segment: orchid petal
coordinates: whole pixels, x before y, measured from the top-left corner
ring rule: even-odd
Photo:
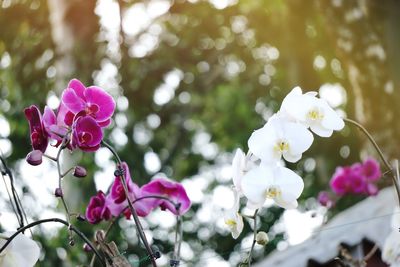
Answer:
[[[113,114],[115,109],[116,104],[113,98],[106,92],[100,88],[95,86],[92,86],[87,88],[84,92],[85,98],[89,106],[94,104],[97,105],[97,106],[99,110],[95,113],[95,117],[97,121],[105,121],[109,119]]]

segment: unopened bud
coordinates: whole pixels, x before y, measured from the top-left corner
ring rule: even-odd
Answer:
[[[72,246],[76,245],[75,244],[75,241],[72,239],[69,240],[69,245]]]
[[[91,252],[92,250],[92,249],[86,242],[83,246],[83,250],[86,252]]]
[[[264,246],[269,242],[269,238],[266,232],[262,231],[258,232],[256,236],[256,240],[257,244]]]
[[[32,150],[26,157],[26,161],[31,165],[36,166],[41,164],[42,162],[42,158],[43,154],[42,151],[38,150]]]
[[[77,177],[78,178],[82,178],[86,176],[87,174],[87,172],[85,168],[81,166],[76,166],[74,169],[73,176]]]
[[[63,197],[63,193],[61,188],[56,188],[55,191],[55,196],[58,197]]]
[[[86,221],[85,215],[84,217],[82,214],[80,214],[77,216],[77,220],[80,221]]]

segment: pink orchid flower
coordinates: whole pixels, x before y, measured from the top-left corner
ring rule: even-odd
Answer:
[[[141,187],[142,196],[151,195],[157,195],[166,197],[170,199],[174,203],[180,205],[178,211],[175,207],[171,202],[166,200],[160,199],[153,200],[152,205],[159,206],[163,210],[167,209],[176,215],[181,215],[187,212],[191,206],[191,202],[183,186],[179,183],[175,182],[162,178],[158,178]]]
[[[88,222],[92,224],[96,224],[100,222],[102,220],[109,220],[111,217],[111,213],[107,205],[106,197],[104,193],[102,191],[98,191],[97,195],[92,197],[91,198],[88,206],[86,210],[86,218]]]
[[[109,200],[109,207],[111,212],[113,216],[119,216],[122,212],[128,218],[132,215],[128,207],[128,203],[124,189],[121,180],[121,176],[116,176],[110,192],[107,197]],[[130,173],[128,166],[126,162],[122,162],[122,169],[124,172],[125,179],[127,186],[128,190],[129,198],[134,203],[133,205],[138,215],[138,216],[145,217],[150,213],[153,208],[152,202],[139,200],[135,202],[137,198],[141,197],[141,193],[138,185],[133,182]]]
[[[43,152],[44,153],[47,147],[48,143],[48,135],[43,125],[42,116],[39,110],[35,105],[31,105],[29,108],[25,108],[24,111],[26,117],[29,123],[30,129],[30,137],[32,146],[34,150],[39,150]]]
[[[361,163],[356,163],[350,166],[342,167],[337,168],[335,173],[332,178],[330,184],[332,191],[339,195],[344,195],[350,193],[355,194],[359,194],[376,195],[379,191],[377,186],[374,184],[381,176],[381,172],[379,164],[375,159],[370,158]]]
[[[80,116],[79,115],[74,119],[74,123],[72,127],[72,135],[71,146],[74,150],[77,147],[84,151],[91,152],[96,151],[100,146],[103,136],[102,130],[96,121],[90,116]]]
[[[367,158],[362,164],[362,170],[363,174],[368,181],[376,181],[382,176],[379,163],[374,159],[372,158]]]
[[[84,111],[86,115],[93,117],[98,124],[102,127],[105,127],[109,125],[116,106],[114,99],[106,92],[100,88],[95,86],[91,86],[86,88],[79,80],[74,79],[69,82],[67,90],[66,88],[62,95],[62,102],[68,110],[74,114]],[[64,117],[71,118],[67,111]]]

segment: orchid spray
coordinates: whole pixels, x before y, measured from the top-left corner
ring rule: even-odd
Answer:
[[[123,214],[127,220],[133,218],[136,226],[136,230],[147,252],[147,258],[153,266],[157,266],[156,260],[161,256],[159,251],[150,246],[139,217],[145,217],[158,207],[175,215],[177,219],[175,247],[169,266],[178,266],[180,261],[180,244],[182,240],[181,218],[190,208],[191,202],[184,188],[180,183],[164,178],[157,178],[140,187],[133,181],[127,163],[122,161],[113,147],[104,141],[104,129],[110,125],[115,110],[116,104],[112,96],[101,88],[95,86],[85,87],[78,79],[72,79],[62,94],[60,104],[56,112],[46,106],[43,115],[35,104],[23,110],[29,124],[32,150],[26,157],[28,163],[35,166],[40,165],[45,157],[55,162],[58,170],[58,187],[54,189],[54,194],[61,202],[65,211],[66,220],[55,218],[40,220],[24,225],[27,220],[17,196],[13,204],[20,210],[20,228],[14,233],[5,233],[0,235],[0,267],[11,266],[33,266],[38,259],[40,250],[36,243],[22,234],[25,230],[43,223],[56,222],[66,225],[69,233],[69,245],[74,246],[74,233],[85,241],[85,251],[94,251],[90,266],[94,266],[96,256],[100,265],[105,266],[130,266],[128,262],[119,254],[117,246],[107,239],[107,235],[117,219]],[[102,146],[110,150],[117,162],[117,168],[114,173],[115,179],[107,193],[98,190],[96,195],[91,197],[83,216],[80,212],[71,212],[62,185],[63,178],[70,173],[79,179],[89,175],[83,166],[73,166],[63,173],[61,163],[62,150],[90,152],[96,151]],[[97,231],[94,243],[82,233],[73,223],[74,218],[92,224],[96,224],[104,220],[111,220],[107,232]],[[52,157],[46,153],[49,144],[58,148],[57,157]],[[7,173],[12,181],[12,175],[10,170]]]

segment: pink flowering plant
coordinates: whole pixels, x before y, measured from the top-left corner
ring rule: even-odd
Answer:
[[[341,166],[337,167],[335,172],[332,177],[329,184],[332,192],[322,191],[319,193],[317,198],[319,203],[323,206],[330,208],[341,198],[347,195],[359,195],[374,196],[378,194],[379,190],[377,183],[382,175],[380,166],[377,160],[371,157],[361,162],[354,163],[350,166]]]
[[[112,96],[100,87],[94,86],[85,87],[79,80],[73,78],[62,93],[61,102],[57,110],[53,110],[46,106],[42,115],[38,106],[32,105],[24,110],[25,116],[29,124],[32,151],[27,154],[26,161],[30,164],[36,166],[42,164],[44,157],[55,162],[58,170],[58,187],[54,189],[54,194],[61,202],[65,211],[66,220],[55,218],[40,220],[24,226],[24,219],[20,221],[20,228],[15,235],[10,236],[0,249],[0,254],[5,251],[13,239],[17,240],[18,234],[31,227],[42,223],[57,222],[66,225],[69,231],[69,245],[74,246],[74,236],[77,235],[85,241],[84,250],[93,252],[93,257],[89,266],[131,266],[121,254],[117,259],[112,259],[118,251],[111,251],[103,246],[112,241],[106,241],[107,235],[117,218],[124,215],[127,220],[134,220],[137,232],[147,252],[147,258],[153,266],[157,266],[156,260],[160,257],[160,252],[150,245],[142,226],[139,217],[146,217],[154,210],[159,208],[175,215],[177,219],[175,247],[170,263],[171,266],[178,266],[180,261],[180,245],[182,241],[181,218],[190,208],[191,202],[184,188],[180,183],[164,178],[156,178],[144,185],[140,186],[134,182],[131,176],[128,164],[122,161],[114,148],[104,141],[104,131],[111,123],[116,104]],[[80,166],[71,167],[64,174],[61,170],[61,158],[63,150],[68,150],[72,153],[78,150],[89,153],[96,151],[102,146],[110,150],[117,162],[117,168],[114,174],[114,180],[107,192],[99,191],[90,198],[86,211],[71,212],[68,205],[68,196],[63,193],[62,182],[63,178],[69,173],[78,178],[86,177],[88,173],[84,167]],[[97,230],[94,241],[85,236],[73,223],[74,218],[94,225],[104,221],[111,221],[107,231]],[[38,259],[37,246],[33,245],[34,254],[24,266],[32,266]],[[53,157],[47,154],[47,149],[50,145],[58,149],[57,156]],[[17,200],[14,204],[21,208]]]

